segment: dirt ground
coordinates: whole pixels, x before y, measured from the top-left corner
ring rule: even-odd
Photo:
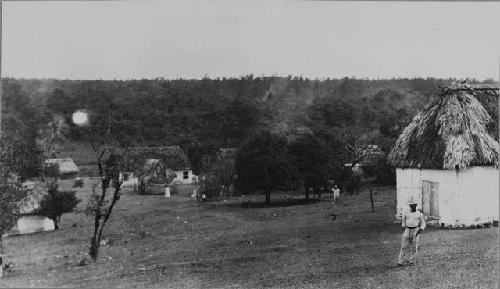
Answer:
[[[401,225],[394,222],[395,204],[395,188],[389,187],[374,187],[375,213],[371,212],[368,189],[364,189],[359,195],[341,197],[340,204],[333,204],[324,196],[322,201],[303,203],[300,195],[274,194],[272,206],[262,206],[263,196],[234,197],[231,201],[196,207],[189,197],[176,195],[169,199],[159,196],[143,196],[127,193],[121,199],[105,231],[105,237],[113,243],[101,248],[99,262],[85,266],[76,265],[87,252],[91,233],[91,220],[83,214],[68,214],[63,216],[60,231],[5,238],[4,245],[7,262],[14,262],[13,269],[0,280],[0,287],[159,288],[498,288],[498,228],[455,230],[430,228],[422,235],[418,264],[408,267],[396,267],[396,260],[400,249]],[[90,191],[88,180],[84,188],[78,190],[78,196],[83,199],[82,208]]]

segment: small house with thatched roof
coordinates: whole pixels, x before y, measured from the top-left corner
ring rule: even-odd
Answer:
[[[192,184],[194,175],[189,160],[180,146],[163,146],[159,147],[137,147],[133,149],[134,158],[139,166],[137,172],[123,172],[121,175],[124,181],[135,183],[135,185],[140,178],[148,178],[161,179],[162,182],[168,179],[172,176],[172,182],[183,184]]]
[[[411,197],[417,201],[419,208],[425,216],[443,226],[468,226],[486,224],[499,220],[499,145],[497,132],[491,130],[493,119],[477,98],[491,96],[498,96],[498,90],[475,89],[464,84],[456,85],[443,89],[438,98],[430,103],[419,113],[400,135],[388,157],[389,161],[396,167],[397,191],[397,216],[400,217],[402,212],[408,208],[407,204]]]
[[[62,179],[72,179],[76,178],[77,174],[78,174],[79,170],[77,166],[71,158],[56,158],[52,159],[46,159],[45,162],[45,166],[50,166],[54,165],[58,167],[59,174]]]

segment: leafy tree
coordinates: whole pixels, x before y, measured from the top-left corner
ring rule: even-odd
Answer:
[[[41,171],[41,154],[36,142],[39,122],[37,112],[31,104],[30,100],[26,95],[18,84],[7,81],[4,84],[4,89],[2,111],[2,134],[8,141],[11,146],[12,159],[16,162],[15,172],[22,180],[27,178],[39,176]]]
[[[212,167],[212,172],[220,184],[222,195],[225,195],[228,199],[235,182],[236,175],[235,164],[236,150],[228,149],[222,149],[219,153]]]
[[[254,125],[256,122],[259,111],[255,106],[247,102],[238,99],[233,101],[225,108],[220,112],[220,125],[219,129],[221,138],[221,145],[226,146],[232,140],[234,145],[238,140],[242,140]]]
[[[59,190],[57,184],[49,187],[47,194],[41,199],[40,206],[37,211],[38,214],[45,216],[54,221],[54,225],[56,230],[58,230],[62,214],[71,212],[75,209],[77,205],[81,200],[77,199],[75,195],[76,191],[63,191]]]
[[[19,184],[11,183],[2,183],[0,186],[0,255],[3,253],[2,248],[2,236],[5,232],[13,227],[19,216],[19,201],[26,197],[26,191],[22,189]]]
[[[396,177],[395,168],[390,165],[385,159],[381,159],[377,164],[376,168],[376,172],[377,184],[382,185],[395,185],[396,183]]]
[[[61,88],[55,88],[52,92],[48,97],[46,101],[46,105],[49,110],[53,113],[62,114],[68,116],[72,114],[77,108],[78,103]]]
[[[380,129],[380,133],[385,136],[389,138],[396,139],[401,134],[403,130],[412,120],[412,115],[404,108],[396,110],[388,111],[381,116],[379,120]]]
[[[330,155],[325,141],[313,135],[304,135],[294,141],[291,145],[291,153],[294,157],[294,163],[297,168],[299,178],[304,182],[305,196],[306,200],[309,200],[309,188],[312,187],[315,191],[320,187],[325,187],[330,174]]]
[[[235,165],[236,150],[232,149],[221,149],[215,157],[211,159],[207,158],[206,169],[200,181],[201,192],[212,198],[219,198],[224,197],[228,198],[233,188],[236,176]]]
[[[329,128],[336,127],[342,127],[351,126],[357,124],[359,109],[353,102],[353,100],[340,99],[336,98],[328,98],[326,99],[319,99],[309,107],[309,117],[317,126]]]
[[[19,202],[26,197],[27,192],[23,190],[20,184],[14,178],[16,174],[18,162],[14,159],[12,144],[3,136],[0,140],[0,255],[4,254],[3,253],[2,237],[5,232],[13,227],[19,216]]]
[[[213,200],[219,200],[220,196],[221,185],[219,181],[215,176],[211,174],[207,174],[202,176],[199,181],[199,193],[202,194],[206,195],[208,199]]]
[[[272,134],[268,132],[263,132],[250,140],[239,149],[235,162],[235,166],[237,175],[236,183],[236,187],[243,190],[258,190],[264,192],[266,199],[266,203],[270,203],[271,192],[277,188],[287,186],[291,181],[295,170],[286,138]]]
[[[208,168],[207,164],[212,162],[216,155],[218,149],[216,145],[211,143],[203,143],[196,141],[185,140],[181,142],[181,148],[183,149],[191,164],[194,175],[200,175],[205,173]]]

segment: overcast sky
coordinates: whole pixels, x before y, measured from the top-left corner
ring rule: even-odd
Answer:
[[[354,76],[360,78],[424,77],[491,78],[498,79],[500,54],[500,3],[358,2],[296,1],[183,0],[161,1],[144,0],[138,1],[86,2],[3,2],[3,41],[2,74],[9,77],[81,79],[188,78],[239,76],[252,73],[256,75],[300,75],[315,78]]]

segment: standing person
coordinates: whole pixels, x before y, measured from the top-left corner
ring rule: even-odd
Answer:
[[[412,198],[409,203],[410,211],[404,212],[402,215],[402,226],[403,230],[401,250],[398,259],[398,266],[408,265],[412,265],[416,260],[417,255],[419,238],[419,234],[424,230],[426,226],[423,214],[416,210],[417,204]]]
[[[170,190],[169,186],[166,184],[165,187],[165,198],[169,198],[171,197]]]
[[[339,201],[338,200],[340,196],[340,190],[336,184],[335,184],[333,188],[332,187],[333,195],[333,201],[332,203],[334,204]]]

